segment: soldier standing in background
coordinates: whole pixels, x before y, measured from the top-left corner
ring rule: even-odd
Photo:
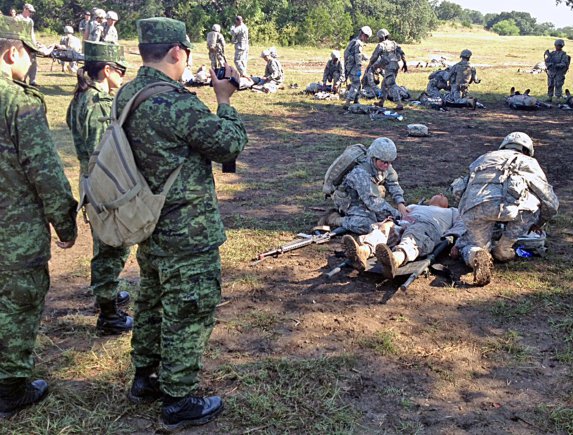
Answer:
[[[341,85],[345,81],[344,70],[344,66],[341,60],[341,56],[340,51],[334,50],[331,54],[331,59],[329,59],[324,70],[323,77],[323,86],[326,86],[328,82],[332,82],[332,89],[333,93],[338,93]]]
[[[139,48],[143,63],[135,79],[123,86],[115,98],[119,113],[137,92],[152,83],[170,83],[177,88],[146,99],[131,113],[124,127],[140,170],[153,191],[159,191],[169,176],[179,166],[180,172],[167,195],[162,214],[152,235],[138,245],[137,258],[141,273],[140,292],[135,304],[135,322],[132,341],[132,359],[136,372],[128,397],[134,403],[163,399],[161,421],[164,429],[173,430],[206,423],[216,417],[222,410],[222,400],[219,396],[205,397],[196,396],[201,359],[215,322],[215,310],[221,296],[221,262],[218,248],[226,240],[218,205],[212,171],[212,161],[222,162],[233,161],[243,149],[247,141],[247,135],[238,113],[230,104],[230,97],[237,89],[229,79],[219,80],[211,69],[211,79],[218,104],[217,115],[211,113],[195,94],[188,91],[179,81],[187,64],[191,47],[184,23],[168,18],[150,18],[137,21]],[[239,82],[239,73],[227,64],[226,75]]]
[[[94,11],[94,19],[91,20],[86,28],[84,36],[84,40],[99,42],[101,39],[104,31],[104,27],[103,22],[106,17],[106,12],[102,9],[95,8]]]
[[[31,25],[32,30],[31,37],[34,44],[36,44],[35,34],[34,29],[34,22],[31,16],[36,11],[32,4],[26,3],[23,8],[23,12],[15,17],[16,20],[23,21]],[[31,53],[31,64],[26,76],[29,80],[29,84],[33,86],[37,86],[36,78],[38,69],[37,59],[36,57],[36,53],[35,51]]]
[[[376,104],[382,108],[386,100],[390,94],[396,106],[396,110],[402,110],[400,90],[396,80],[399,72],[399,60],[403,62],[402,72],[407,72],[407,65],[404,51],[401,48],[397,43],[389,39],[391,34],[385,29],[380,29],[377,33],[379,41],[370,59],[368,66],[374,70],[378,68],[382,69],[384,77],[381,86],[381,93],[380,101]]]
[[[2,206],[0,217],[0,335],[0,419],[10,417],[22,409],[42,400],[48,392],[48,384],[43,379],[29,380],[34,366],[33,351],[45,300],[50,284],[48,262],[50,258],[51,223],[59,240],[55,244],[66,250],[74,245],[77,233],[75,217],[77,204],[74,199],[60,159],[49,131],[43,95],[23,82],[31,63],[31,54],[37,49],[32,37],[32,28],[30,24],[7,17],[0,17],[0,150],[0,202]]]
[[[64,36],[60,39],[60,43],[55,47],[63,50],[68,50],[70,52],[82,53],[82,43],[78,38],[73,35],[74,31],[72,26],[64,26]],[[76,60],[71,62],[60,61],[62,65],[62,72],[65,72],[67,65],[70,69],[70,71],[75,73],[78,68]]]
[[[67,124],[71,131],[76,152],[80,165],[80,179],[88,175],[88,166],[89,160],[109,124],[113,99],[110,94],[121,86],[126,69],[123,47],[113,44],[84,41],[84,55],[85,65],[78,75],[78,82],[66,116]],[[130,251],[128,248],[108,246],[99,240],[92,230],[93,244],[93,256],[91,262],[91,287],[100,310],[96,328],[100,334],[119,334],[131,330],[134,320],[116,307],[129,302],[129,294],[125,291],[118,292],[119,276],[124,267]]]
[[[248,27],[245,25],[241,16],[237,16],[235,19],[235,24],[231,29],[231,43],[235,45],[235,52],[234,61],[237,69],[241,76],[247,76],[247,69],[249,45]]]
[[[344,51],[344,56],[345,78],[350,80],[350,88],[346,94],[346,100],[344,106],[345,110],[350,106],[352,102],[358,103],[360,95],[362,68],[362,62],[367,59],[363,53],[363,48],[366,42],[372,35],[372,29],[368,26],[363,26],[360,30],[359,35],[352,39]]]
[[[207,34],[207,47],[209,52],[209,56],[211,63],[212,68],[217,68],[222,67],[226,64],[225,51],[225,41],[223,36],[220,32],[221,28],[219,24],[214,24],[212,27],[212,31]]]
[[[115,25],[118,20],[118,14],[113,11],[108,11],[106,15],[106,23],[104,24],[104,28],[101,41],[114,44],[118,44],[118,34],[117,29]]]
[[[79,32],[81,36],[82,40],[84,39],[86,28],[88,28],[90,23],[91,17],[91,12],[89,11],[85,11],[84,14],[84,18],[80,21],[79,26]]]
[[[545,63],[547,67],[548,85],[548,97],[547,102],[551,104],[554,94],[561,103],[562,95],[562,88],[565,80],[565,76],[569,67],[571,59],[563,49],[565,44],[563,39],[558,39],[554,42],[555,50],[550,52],[547,49],[544,54]]]

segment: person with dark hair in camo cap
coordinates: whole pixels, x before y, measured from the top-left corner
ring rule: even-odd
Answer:
[[[137,256],[141,277],[140,292],[135,304],[132,360],[135,367],[135,375],[128,396],[131,401],[137,403],[162,399],[161,424],[165,430],[176,430],[187,426],[207,423],[218,415],[223,407],[221,397],[196,397],[201,359],[215,322],[215,309],[221,298],[221,265],[218,247],[226,240],[216,195],[211,162],[233,161],[247,144],[247,134],[238,113],[229,103],[240,77],[236,70],[227,64],[224,78],[219,80],[212,68],[209,73],[218,105],[216,116],[192,93],[179,83],[188,61],[191,47],[184,23],[168,18],[150,18],[137,21],[139,48],[143,63],[135,79],[121,88],[116,98],[119,112],[137,92],[152,83],[169,83],[176,88],[150,97],[141,103],[130,115],[124,127],[140,170],[153,191],[159,191],[174,170],[181,166],[180,172],[167,195],[161,216],[151,237],[139,244]]]
[[[76,203],[49,130],[43,94],[23,82],[31,63],[31,54],[37,49],[32,37],[31,24],[1,16],[0,23],[0,150],[0,201],[2,211],[0,215],[0,320],[0,419],[10,417],[22,409],[40,401],[48,394],[48,383],[41,379],[30,381],[34,365],[34,346],[50,281],[48,266],[51,240],[50,225],[52,225],[59,240],[55,244],[64,249],[72,247],[76,238]]]
[[[90,157],[99,143],[109,123],[113,99],[112,93],[121,86],[127,68],[123,49],[120,45],[88,41],[84,41],[84,67],[79,70],[77,75],[78,79],[73,98],[68,108],[66,120],[72,134],[77,156],[80,163],[80,178],[88,175],[88,165]],[[96,298],[96,302],[100,309],[96,327],[97,331],[102,334],[119,334],[130,331],[133,325],[133,319],[118,309],[117,305],[123,305],[129,301],[129,294],[125,291],[118,292],[119,276],[129,255],[129,248],[113,247],[104,244],[93,233],[93,256],[91,262],[91,287]]]

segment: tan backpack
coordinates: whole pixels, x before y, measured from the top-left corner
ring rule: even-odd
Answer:
[[[332,195],[337,188],[342,182],[345,176],[357,165],[365,161],[367,154],[367,148],[361,144],[354,144],[347,147],[341,155],[337,157],[328,169],[325,175],[323,187],[323,193],[328,197]]]
[[[170,174],[161,192],[154,194],[150,189],[147,182],[137,167],[130,144],[123,129],[123,125],[130,114],[145,100],[154,95],[176,89],[176,85],[165,82],[157,82],[148,85],[135,94],[128,102],[118,118],[117,111],[117,97],[112,104],[111,122],[89,162],[88,175],[80,181],[80,201],[79,208],[84,207],[93,230],[98,238],[107,245],[117,247],[129,247],[147,239],[153,232],[158,221],[168,192],[181,170],[181,165]]]

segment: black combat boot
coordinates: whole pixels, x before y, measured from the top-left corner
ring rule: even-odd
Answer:
[[[149,403],[161,398],[161,393],[159,387],[159,382],[157,374],[157,367],[145,367],[141,368],[136,368],[135,375],[129,392],[128,393],[128,399],[133,403],[139,404],[142,403]]]
[[[48,385],[46,381],[39,379],[30,382],[20,380],[16,382],[8,384],[0,385],[0,419],[11,417],[19,411],[31,405],[39,402],[47,396],[48,390]]]
[[[119,291],[116,298],[117,306],[125,306],[130,300],[130,296],[129,292],[125,291]]]
[[[133,318],[117,308],[117,304],[114,300],[113,302],[100,303],[100,314],[98,318],[96,328],[98,332],[103,335],[116,335],[130,331],[133,327]]]
[[[190,426],[195,426],[205,424],[213,420],[223,409],[223,404],[222,399],[218,396],[205,397],[187,396],[180,398],[175,398],[164,394],[161,418],[162,428],[167,431],[175,431]]]

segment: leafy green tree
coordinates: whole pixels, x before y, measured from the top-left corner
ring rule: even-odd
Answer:
[[[537,25],[536,19],[526,12],[520,12],[514,11],[510,12],[502,12],[498,14],[486,14],[486,29],[493,29],[493,26],[497,23],[508,20],[513,20],[515,24],[519,29],[521,35],[528,35],[533,34],[535,29]]]
[[[492,26],[492,30],[496,33],[502,36],[514,36],[520,34],[520,30],[513,19],[509,19],[508,20],[504,20],[498,22]]]
[[[455,3],[444,0],[438,5],[434,9],[436,17],[440,20],[446,21],[450,21],[462,19],[463,15],[463,8],[459,5]]]

